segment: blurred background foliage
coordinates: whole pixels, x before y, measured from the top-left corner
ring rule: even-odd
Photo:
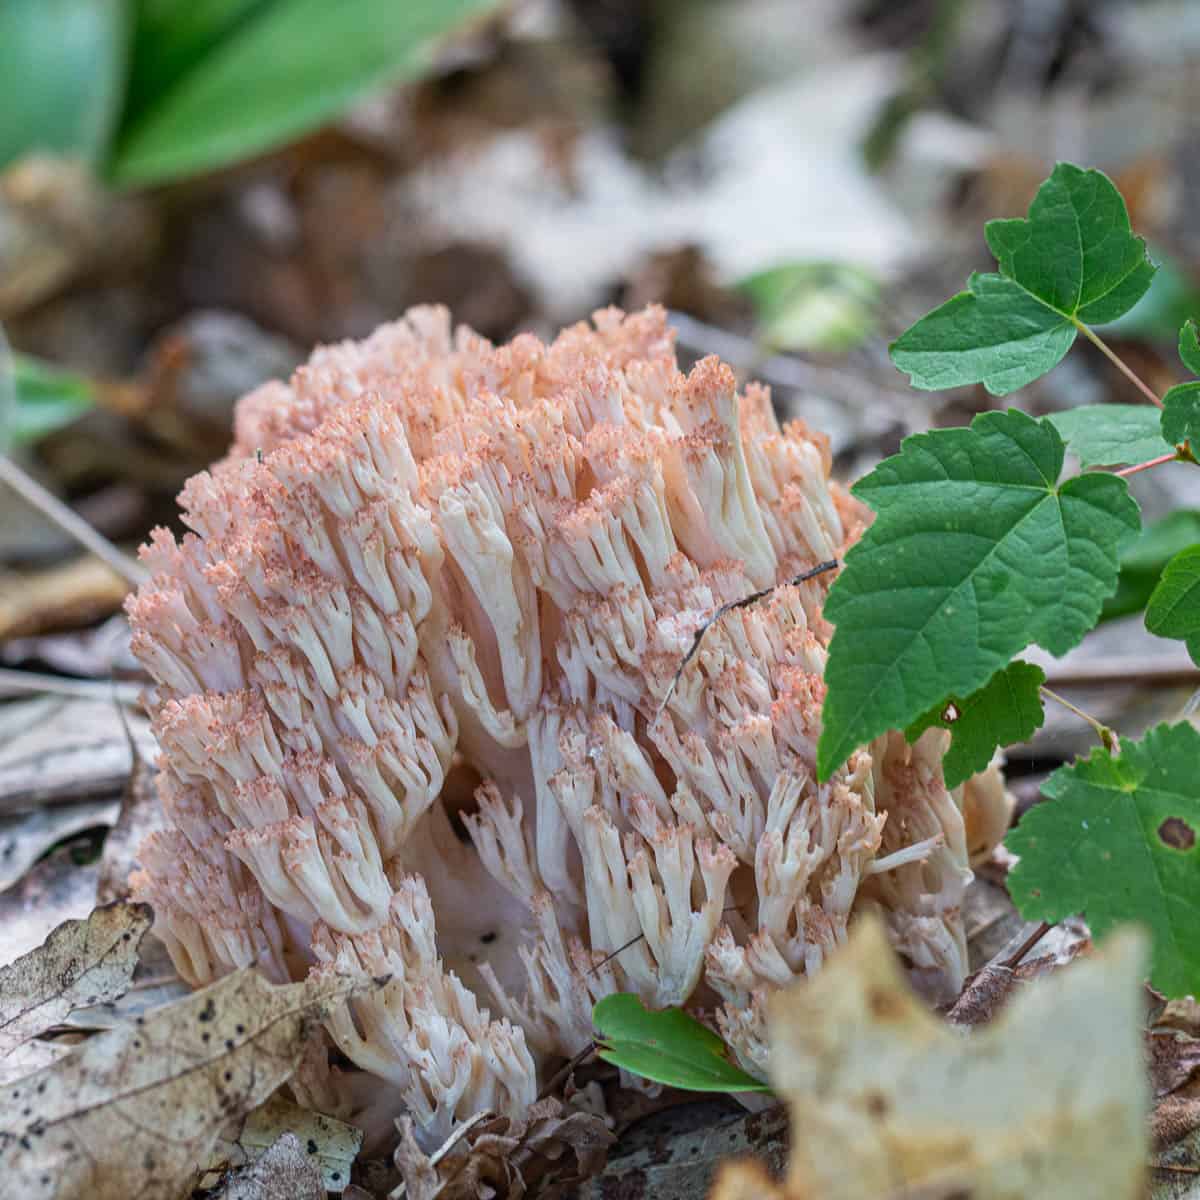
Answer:
[[[441,302],[492,339],[527,328],[544,336],[604,304],[664,303],[672,311],[685,361],[713,352],[770,385],[779,411],[829,433],[837,474],[853,479],[915,430],[964,421],[995,402],[979,390],[914,394],[887,361],[887,341],[991,260],[979,232],[984,218],[1023,214],[1035,186],[1059,157],[1100,167],[1113,176],[1163,267],[1149,295],[1107,335],[1156,387],[1175,381],[1174,330],[1200,310],[1199,4],[1178,0],[4,0],[0,5],[0,319],[13,353],[0,356],[0,439],[21,464],[110,537],[132,547],[156,521],[173,522],[180,483],[225,450],[235,397],[267,378],[285,375],[319,341],[362,336],[412,303]],[[71,570],[75,547],[11,495],[0,493],[0,665],[36,664],[45,647],[5,639],[14,630],[53,633],[113,605],[118,588],[96,595],[94,571],[79,583],[80,602],[38,615],[19,602],[43,572]],[[1135,481],[1149,520],[1179,508],[1128,552],[1120,593],[1109,603],[1112,655],[1170,553],[1197,538],[1200,504],[1187,479],[1155,471]],[[1082,350],[1022,398],[1037,413],[1130,398],[1104,359]]]

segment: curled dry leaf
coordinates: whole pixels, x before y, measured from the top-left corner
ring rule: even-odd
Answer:
[[[137,866],[137,849],[149,834],[164,827],[166,818],[156,787],[154,770],[140,750],[129,728],[125,725],[132,767],[123,791],[115,824],[106,838],[100,862],[97,898],[100,903],[127,897],[130,893],[129,878]]]
[[[305,1154],[318,1168],[318,1177],[322,1184],[321,1197],[327,1192],[342,1192],[348,1184],[352,1165],[362,1144],[364,1133],[354,1126],[300,1106],[278,1093],[247,1117],[241,1131],[233,1141],[218,1140],[214,1157],[220,1160],[221,1169],[246,1166],[260,1160],[286,1135],[295,1135]]]
[[[28,869],[52,846],[86,830],[100,826],[111,826],[118,815],[118,801],[97,799],[76,804],[52,805],[17,814],[0,816],[0,892],[18,882]]]
[[[175,1200],[187,1191],[225,1124],[250,1112],[288,1079],[300,1058],[308,1035],[330,1009],[364,986],[362,981],[327,975],[293,985],[272,986],[256,972],[246,968],[180,1001],[92,1039],[57,1063],[6,1088],[0,1116],[0,1179],[24,1200],[86,1198],[90,1200]]]
[[[283,1133],[251,1163],[231,1173],[213,1200],[325,1200],[326,1193],[320,1168],[294,1133]]]
[[[860,1200],[865,1197],[969,1195],[974,1200],[1019,1196],[1027,1200],[1058,1200],[1065,1196],[1103,1196],[1108,1200],[1134,1200],[1144,1195],[1146,1091],[1140,1029],[1146,943],[1138,933],[1117,932],[1101,952],[1023,988],[992,1023],[967,1035],[954,1031],[925,1008],[908,987],[880,923],[864,919],[847,944],[814,980],[793,987],[774,1001],[771,1016],[771,1076],[791,1112],[791,1159],[785,1185],[775,1192],[766,1174],[750,1165],[726,1169],[719,1178],[713,1200],[745,1200],[776,1195],[791,1200]]]
[[[154,917],[148,904],[118,903],[98,908],[85,920],[69,920],[53,930],[42,945],[0,969],[0,1059],[63,1018],[76,1006],[115,1000],[127,991],[138,962],[138,948]]]
[[[569,1110],[553,1096],[533,1104],[523,1118],[512,1119],[485,1113],[454,1132],[443,1147],[428,1157],[417,1146],[410,1118],[398,1120],[401,1138],[394,1157],[404,1182],[391,1193],[392,1200],[483,1200],[496,1196],[519,1200],[534,1191],[540,1198],[555,1194],[556,1189],[567,1188],[599,1171],[615,1138],[602,1118],[594,1114]]]

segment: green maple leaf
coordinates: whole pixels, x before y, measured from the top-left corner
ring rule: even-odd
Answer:
[[[598,1034],[598,1057],[646,1079],[687,1090],[725,1092],[748,1091],[769,1092],[770,1088],[746,1073],[729,1060],[726,1044],[714,1033],[679,1008],[648,1011],[636,995],[614,994],[602,998],[593,1009],[593,1023]]]
[[[1188,724],[1157,726],[1139,742],[1122,738],[1119,756],[1099,748],[1087,759],[1057,770],[1041,788],[1048,801],[1027,812],[1005,843],[1021,859],[1008,876],[1009,893],[1026,920],[1056,921],[1075,912],[1084,912],[1094,935],[1100,937],[1120,921],[1137,920],[1149,926],[1154,938],[1152,982],[1169,997],[1200,992],[1200,851],[1196,848],[1200,821],[1200,734]]]
[[[980,414],[968,428],[937,430],[905,439],[899,454],[885,461],[853,489],[879,515],[850,552],[823,610],[836,627],[825,672],[827,687],[817,771],[824,780],[858,747],[890,728],[905,728],[948,694],[970,696],[1026,646],[1035,642],[1058,656],[1074,646],[1097,621],[1103,601],[1116,587],[1120,543],[1139,529],[1138,511],[1123,479],[1107,474],[1086,474],[1059,484],[1065,446],[1052,424],[1013,410]]]
[[[1038,191],[1025,219],[989,221],[984,232],[1000,273],[972,274],[967,289],[921,319],[890,346],[892,359],[917,388],[933,390],[982,382],[990,393],[1003,396],[1039,377],[1059,363],[1084,325],[1107,323],[1126,313],[1146,291],[1157,267],[1148,258],[1143,240],[1132,234],[1125,203],[1105,174],[1060,162]]]
[[[1039,689],[1046,677],[1039,667],[1018,660],[996,673],[983,687],[965,698],[951,696],[931,709],[906,730],[906,739],[912,743],[928,728],[935,726],[949,730],[952,735],[951,745],[943,759],[944,780],[947,788],[954,788],[987,766],[997,748],[1026,740],[1041,726],[1044,716]]]
[[[1066,443],[1069,451],[1077,456],[1084,468],[1139,463],[1174,451],[1175,446],[1166,442],[1162,436],[1160,412],[1149,405],[1105,405],[1083,406],[1053,414],[1048,417]]]
[[[1162,437],[1174,445],[1200,440],[1200,381],[1190,381],[1171,387],[1163,397],[1163,411],[1161,415]],[[1179,337],[1179,357],[1184,364],[1194,375],[1200,375],[1200,339],[1195,321],[1189,320],[1181,327]]]
[[[1200,663],[1200,545],[1194,545],[1179,552],[1168,563],[1147,604],[1145,623],[1151,633],[1161,637],[1183,639],[1193,660]]]

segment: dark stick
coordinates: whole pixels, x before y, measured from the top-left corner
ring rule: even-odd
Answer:
[[[695,632],[692,644],[684,656],[656,713],[656,717],[664,711],[674,692],[683,672],[696,655],[704,636],[711,627],[730,612],[750,606],[774,593],[781,586],[795,586],[838,567],[840,563],[836,559],[823,562],[790,580],[786,585],[774,585],[720,606],[714,612]]]

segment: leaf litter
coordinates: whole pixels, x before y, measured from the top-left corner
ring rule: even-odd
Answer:
[[[308,1036],[331,1008],[370,983],[361,979],[327,976],[277,987],[247,967],[182,1000],[91,1039],[49,1067],[6,1087],[0,1118],[0,1177],[24,1199],[86,1197],[90,1200],[172,1200],[187,1193],[225,1126],[253,1111],[290,1077],[303,1055]]]

